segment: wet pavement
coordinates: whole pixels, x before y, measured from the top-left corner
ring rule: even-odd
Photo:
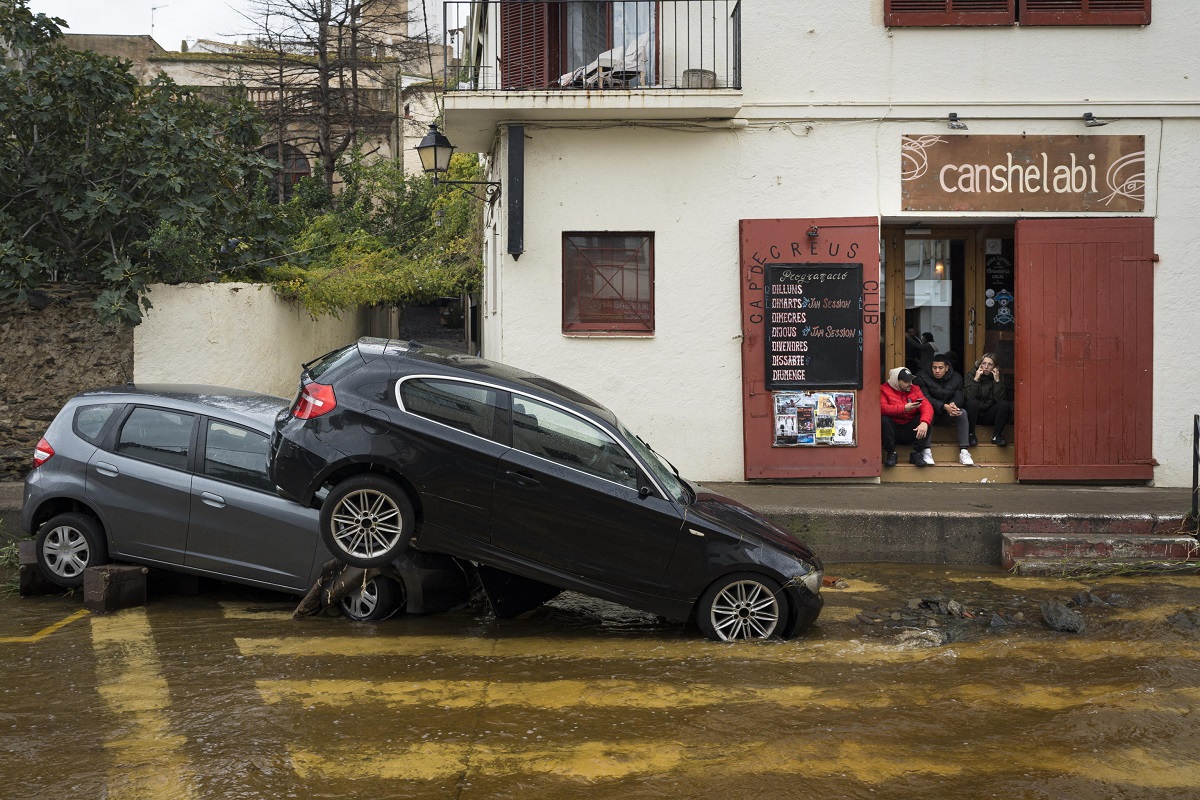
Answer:
[[[0,610],[0,797],[220,798],[742,798],[1196,798],[1200,784],[1200,640],[1197,575],[1103,578],[1090,581],[1016,577],[989,567],[836,564],[828,572],[840,578],[815,629],[797,640],[756,645],[709,644],[694,629],[576,595],[566,595],[521,619],[498,621],[475,609],[360,626],[334,616],[292,620],[290,598],[225,585],[197,596],[156,596],[148,606],[104,616],[82,612],[79,596],[5,597]],[[1082,633],[1053,632],[1041,621],[1041,602],[1063,599],[1086,623]]]

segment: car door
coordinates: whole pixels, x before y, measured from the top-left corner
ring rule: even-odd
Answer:
[[[380,437],[379,446],[395,446],[398,450],[387,454],[387,460],[404,465],[404,474],[417,488],[423,504],[424,525],[419,537],[423,545],[435,549],[445,536],[482,542],[488,541],[493,489],[498,459],[509,448],[500,442],[508,411],[508,393],[501,390],[471,381],[448,377],[416,376],[401,380],[395,389],[401,413],[402,436]]]
[[[278,497],[265,472],[269,438],[265,433],[205,416],[202,421],[195,472],[190,493],[190,518],[185,565],[237,578],[255,581],[295,590],[305,590],[312,574],[318,541],[317,511]]]
[[[492,544],[526,561],[603,584],[646,593],[657,593],[680,535],[683,517],[674,505],[653,492],[643,498],[638,489],[647,483],[629,452],[605,430],[567,409],[525,396],[512,395],[513,448],[500,459],[493,505]]]
[[[171,564],[183,564],[190,510],[191,473],[187,470],[194,439],[195,415],[164,408],[138,405],[131,408],[119,427],[111,450],[97,450],[89,460],[85,492],[94,506],[102,510],[111,545],[110,554]]]

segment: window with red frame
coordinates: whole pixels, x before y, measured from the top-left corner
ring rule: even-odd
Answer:
[[[1151,0],[885,0],[885,24],[894,27],[983,26],[1010,26],[1016,24],[1027,26],[1145,25],[1151,22]]]
[[[565,233],[563,239],[563,332],[599,332],[646,334],[654,332],[653,265],[653,233]]]

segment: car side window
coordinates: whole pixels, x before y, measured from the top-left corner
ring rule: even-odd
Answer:
[[[112,418],[114,412],[123,406],[121,404],[99,404],[84,406],[76,410],[73,421],[73,430],[76,435],[94,445],[99,445],[107,422]]]
[[[207,424],[202,472],[206,476],[267,492],[273,492],[273,485],[267,476],[266,470],[269,439],[264,434],[210,419]]]
[[[498,440],[498,421],[501,411],[501,391],[469,382],[421,378],[407,380],[400,384],[399,395],[404,410],[466,432],[493,440]]]
[[[116,446],[116,453],[178,469],[186,468],[193,427],[194,415],[161,409],[137,407],[129,415],[122,427]]]
[[[555,407],[527,397],[514,395],[512,405],[513,447],[527,453],[619,483],[633,489],[637,488],[637,465],[622,447],[605,431],[591,423]]]

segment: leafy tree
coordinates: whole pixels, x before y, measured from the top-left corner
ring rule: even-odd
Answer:
[[[481,279],[481,204],[462,193],[435,186],[425,176],[406,178],[396,163],[380,160],[365,162],[360,151],[353,151],[337,166],[345,184],[336,206],[328,205],[326,212],[312,216],[293,241],[293,252],[287,264],[272,269],[270,275],[282,295],[302,302],[311,314],[334,313],[360,305],[381,304],[413,305],[477,290]],[[449,180],[479,180],[479,162],[462,154],[452,161]],[[292,205],[302,205],[321,194],[305,186]]]
[[[269,206],[253,189],[267,185],[272,169],[251,150],[260,142],[262,126],[252,106],[235,98],[219,106],[181,88],[164,76],[140,86],[127,62],[58,46],[63,20],[29,13],[26,0],[0,0],[0,29],[9,42],[11,57],[0,70],[0,298],[23,299],[45,281],[76,281],[100,288],[97,307],[103,317],[135,324],[149,304],[143,293],[151,282],[214,279],[226,274],[252,278],[263,271],[254,265],[279,250],[285,230],[280,210]]]

